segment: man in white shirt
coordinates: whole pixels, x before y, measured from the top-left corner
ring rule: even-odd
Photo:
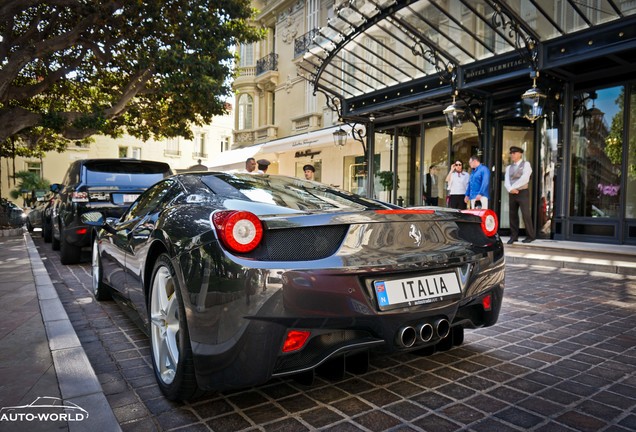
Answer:
[[[530,163],[522,160],[524,150],[516,146],[512,146],[509,151],[512,162],[506,169],[505,174],[505,187],[509,193],[510,238],[507,244],[511,244],[518,240],[519,228],[520,222],[518,213],[520,208],[526,231],[526,237],[522,243],[529,243],[535,240],[535,232],[532,221],[530,209],[529,183],[532,172],[532,168]]]

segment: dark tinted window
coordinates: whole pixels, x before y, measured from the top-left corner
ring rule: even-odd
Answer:
[[[175,190],[178,186],[174,180],[169,179],[159,183],[146,191],[133,203],[122,220],[130,220],[139,217],[141,217],[163,206],[177,195],[179,191]]]
[[[112,160],[107,162],[92,163],[85,165],[85,183],[92,185],[98,185],[137,186],[148,187],[170,174],[169,170],[165,164],[121,163],[114,163]]]
[[[366,209],[381,209],[388,208],[381,203],[341,190],[329,187],[322,184],[289,177],[245,174],[216,173],[215,175],[202,175],[202,182],[208,186],[214,193],[227,198],[243,199],[266,204],[271,204],[291,209],[306,211],[318,210],[323,211],[361,210]]]

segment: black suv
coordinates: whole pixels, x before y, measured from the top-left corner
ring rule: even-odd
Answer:
[[[54,250],[60,250],[62,264],[74,264],[80,261],[82,247],[91,245],[92,228],[81,223],[80,216],[89,211],[99,211],[106,217],[120,217],[137,197],[150,186],[165,177],[173,175],[168,163],[130,159],[86,159],[73,162],[69,168],[62,184],[51,184],[51,191],[57,194],[51,210],[52,245]]]

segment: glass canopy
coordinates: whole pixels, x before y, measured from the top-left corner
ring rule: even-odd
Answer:
[[[443,79],[458,68],[516,50],[522,54],[528,51],[528,45],[536,47],[542,43],[631,15],[636,14],[636,2],[624,0],[357,0],[335,0],[334,13],[327,26],[320,29],[311,46],[298,64],[299,72],[313,83],[315,88],[342,99],[348,99],[438,74]]]

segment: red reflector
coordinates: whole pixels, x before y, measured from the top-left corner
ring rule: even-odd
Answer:
[[[282,350],[284,352],[291,352],[296,351],[302,348],[306,342],[310,335],[310,331],[290,330],[287,333],[285,341]]]
[[[490,295],[488,295],[482,298],[482,305],[485,311],[490,311],[492,307],[492,296]]]
[[[379,214],[432,214],[436,211],[433,210],[415,209],[389,209],[385,210],[376,210],[375,212]]]
[[[88,229],[86,228],[78,228],[80,229],[76,229],[75,233],[78,235],[85,235],[88,231]]]

